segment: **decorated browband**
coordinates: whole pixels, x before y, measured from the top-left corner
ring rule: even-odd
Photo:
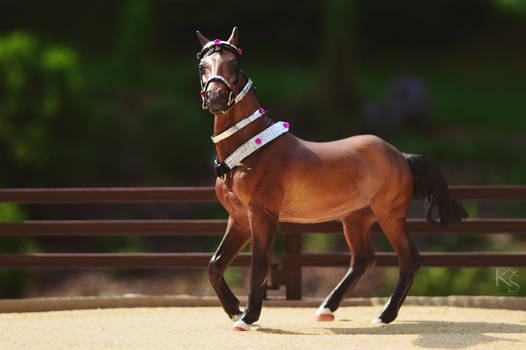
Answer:
[[[215,51],[219,48],[225,48],[231,51],[239,57],[243,53],[242,49],[232,44],[227,41],[225,41],[218,39],[214,39],[216,40],[211,41],[204,45],[200,52],[196,55],[197,59],[199,60],[201,59],[211,52]]]

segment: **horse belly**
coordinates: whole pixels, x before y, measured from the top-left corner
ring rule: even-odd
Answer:
[[[351,212],[368,206],[368,200],[362,197],[357,189],[351,184],[340,184],[329,181],[320,186],[320,183],[303,186],[298,186],[287,194],[287,199],[284,204],[280,213],[280,221],[302,223],[312,223],[333,220],[341,217]]]

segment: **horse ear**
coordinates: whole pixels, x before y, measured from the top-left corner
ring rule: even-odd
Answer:
[[[233,30],[229,39],[228,38],[228,42],[236,46],[237,46],[239,39],[239,35],[238,28],[236,25],[233,29]]]
[[[206,37],[201,34],[199,30],[197,30],[196,33],[197,37],[199,41],[202,46],[205,46],[210,40],[206,38]]]

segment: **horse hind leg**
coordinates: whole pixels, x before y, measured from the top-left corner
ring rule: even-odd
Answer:
[[[379,216],[378,219],[379,224],[396,253],[398,258],[400,272],[399,273],[399,279],[394,291],[382,310],[380,316],[372,321],[374,323],[391,323],[397,316],[400,308],[407,295],[417,273],[421,265],[421,259],[419,253],[407,234],[406,225],[406,218],[393,219],[389,216]]]
[[[317,321],[331,321],[335,319],[333,313],[338,308],[343,300],[370,267],[374,266],[375,260],[375,253],[371,241],[370,232],[371,226],[375,219],[374,213],[369,210],[354,212],[342,219],[344,234],[348,245],[351,251],[351,263],[347,272],[343,278],[322,303],[314,316]]]

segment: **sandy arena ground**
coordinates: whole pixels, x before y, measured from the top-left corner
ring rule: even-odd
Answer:
[[[397,320],[388,325],[373,325],[369,321],[379,314],[380,306],[344,307],[337,311],[335,322],[316,323],[313,319],[314,308],[264,307],[260,321],[248,332],[234,332],[230,330],[231,323],[220,307],[177,307],[101,309],[0,314],[0,349],[188,349],[239,350],[324,349],[328,350],[345,349],[526,349],[526,312],[500,309],[482,309],[439,306],[404,306]]]

